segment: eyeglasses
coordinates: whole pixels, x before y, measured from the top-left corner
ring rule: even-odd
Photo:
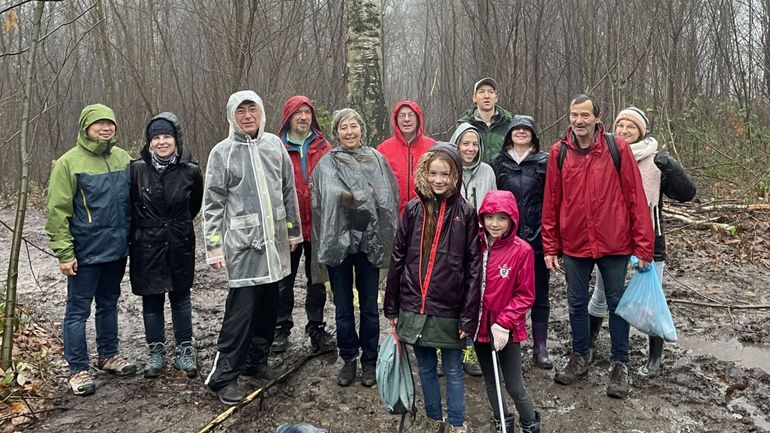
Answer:
[[[398,114],[397,118],[401,120],[409,119],[413,119],[416,118],[416,114],[413,112],[409,112],[405,113],[402,113]]]

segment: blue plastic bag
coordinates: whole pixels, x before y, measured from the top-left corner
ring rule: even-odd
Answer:
[[[670,311],[667,304],[663,290],[656,271],[654,262],[650,262],[651,272],[645,272],[635,271],[616,309],[616,314],[626,320],[631,326],[648,335],[660,337],[667,341],[672,342],[677,340],[676,331]]]
[[[392,414],[405,414],[414,408],[414,385],[407,351],[405,345],[399,342],[395,329],[386,338],[380,347],[376,369],[376,377],[379,395],[387,411]]]

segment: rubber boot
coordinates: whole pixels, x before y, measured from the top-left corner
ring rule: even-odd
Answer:
[[[645,366],[640,369],[639,374],[645,376],[650,377],[654,377],[659,373],[661,366],[664,340],[662,338],[650,336],[649,339],[649,349],[648,360]]]
[[[590,364],[593,360],[594,353],[596,341],[600,332],[604,318],[595,316],[589,314],[590,336],[591,339],[588,356],[588,361]]]
[[[532,322],[533,342],[533,357],[536,367],[543,369],[552,369],[553,365],[549,357],[547,346],[548,322]]]
[[[540,433],[541,430],[540,426],[541,418],[539,412],[535,411],[535,420],[531,422],[525,422],[520,419],[520,424],[522,428],[522,433]]]

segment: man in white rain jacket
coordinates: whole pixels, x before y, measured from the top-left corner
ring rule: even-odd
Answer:
[[[215,269],[227,268],[229,288],[223,321],[217,344],[218,351],[206,383],[224,405],[236,405],[245,397],[237,385],[237,379],[240,374],[262,380],[272,379],[276,374],[266,364],[273,338],[278,308],[278,281],[290,274],[290,251],[303,241],[292,166],[288,153],[278,137],[265,131],[265,115],[262,100],[252,91],[240,91],[231,95],[227,104],[229,135],[212,149],[208,161],[203,202],[204,232],[208,263]]]

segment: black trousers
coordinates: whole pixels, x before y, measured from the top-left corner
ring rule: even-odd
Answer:
[[[289,332],[293,326],[294,286],[299,267],[300,261],[304,253],[305,261],[305,273],[307,280],[307,289],[305,301],[305,310],[307,317],[307,323],[306,330],[314,326],[324,326],[323,315],[326,299],[326,288],[324,284],[313,284],[310,277],[311,257],[311,241],[304,241],[291,255],[291,274],[279,281],[279,299],[277,327]]]
[[[278,300],[278,282],[268,284],[236,288],[230,288],[226,302],[225,313],[217,344],[218,349],[211,372],[205,381],[211,390],[218,390],[236,380],[245,364],[247,358],[259,364],[266,363],[273,340],[277,314]]]
[[[535,294],[535,300],[531,312],[531,320],[533,323],[538,322],[543,322],[547,323],[549,321],[550,311],[549,286],[550,274],[544,262],[544,254],[535,254],[534,260]]]

